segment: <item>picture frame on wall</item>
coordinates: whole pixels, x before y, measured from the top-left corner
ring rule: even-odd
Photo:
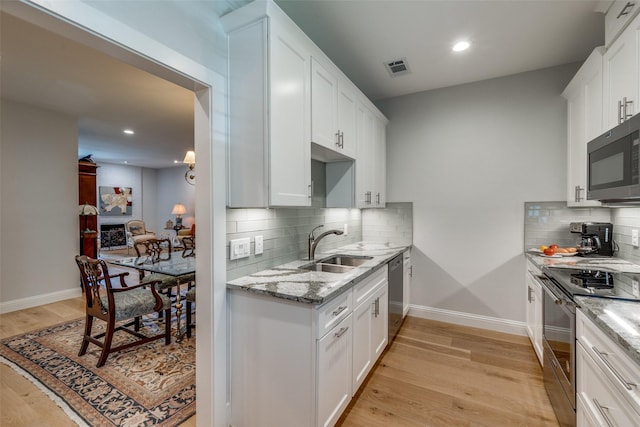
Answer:
[[[132,187],[117,187],[99,186],[99,201],[100,215],[109,216],[132,216]]]

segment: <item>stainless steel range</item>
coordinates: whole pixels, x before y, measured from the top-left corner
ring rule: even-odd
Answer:
[[[543,268],[544,277],[537,277],[542,281],[544,290],[543,317],[543,368],[545,388],[561,426],[576,426],[575,347],[575,311],[578,306],[575,301],[575,296],[586,296],[640,301],[640,290],[638,286],[640,274],[613,272],[603,270],[583,268],[561,268],[550,266]]]

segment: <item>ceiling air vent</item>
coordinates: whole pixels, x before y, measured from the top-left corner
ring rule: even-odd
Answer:
[[[393,77],[404,75],[410,73],[410,70],[406,58],[403,58],[384,62],[389,74]]]

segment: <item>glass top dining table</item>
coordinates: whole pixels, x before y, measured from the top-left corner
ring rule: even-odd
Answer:
[[[154,261],[148,256],[123,258],[111,260],[107,262],[117,265],[145,271],[159,273],[168,275],[178,277],[195,273],[196,269],[196,261],[195,256],[183,256],[184,251],[176,251],[169,254],[165,254],[158,260]]]

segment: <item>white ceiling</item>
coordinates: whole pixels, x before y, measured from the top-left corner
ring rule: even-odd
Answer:
[[[374,100],[471,82],[585,60],[594,47],[604,44],[604,14],[595,12],[597,0],[479,0],[467,1],[447,0],[443,1],[427,0],[275,0],[298,25],[367,96]],[[386,61],[407,57],[411,71],[408,75],[391,77],[383,65]],[[450,51],[453,44],[462,39],[468,39],[472,44],[469,50],[459,53]]]
[[[597,0],[477,0],[473,1],[399,0],[275,0],[279,5],[364,93],[373,100],[497,77],[584,60],[594,47],[603,44],[603,14],[595,12]],[[116,60],[85,46],[26,23],[3,13],[0,17],[2,67],[1,72],[2,98],[63,112],[79,118],[79,156],[93,154],[94,160],[156,168],[172,166],[174,160],[182,160],[185,152],[193,147],[193,93],[183,88]],[[404,76],[390,77],[383,65],[385,61],[406,57],[412,73]],[[460,38],[468,38],[473,46],[467,51],[455,55],[449,48]],[[137,133],[132,138],[121,133],[125,127],[133,127]]]

